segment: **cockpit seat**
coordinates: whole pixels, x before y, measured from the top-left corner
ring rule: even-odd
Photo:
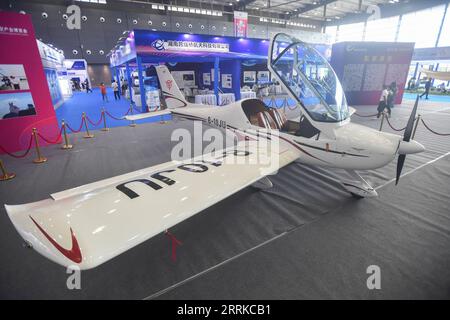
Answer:
[[[275,121],[272,117],[267,111],[265,111],[257,113],[258,121],[258,126],[268,129],[277,129],[277,125]]]
[[[280,130],[284,130],[286,128],[287,122],[288,121],[284,113],[284,112],[281,111],[275,108],[270,108],[269,111],[269,113],[273,119],[274,119],[278,129]]]

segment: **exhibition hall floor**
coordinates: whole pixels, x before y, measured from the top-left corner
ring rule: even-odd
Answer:
[[[99,88],[93,88],[93,93],[79,92],[74,92],[72,97],[66,99],[60,107],[56,109],[56,114],[59,124],[63,119],[71,127],[76,130],[80,127],[82,113],[85,112],[88,117],[95,123],[100,119],[102,108],[109,112],[113,117],[107,115],[107,126],[110,127],[127,126],[130,122],[120,119],[129,111],[130,105],[129,101],[121,97],[121,100],[115,100],[113,92],[111,88],[107,88],[108,102],[103,102]],[[162,120],[160,117],[142,120],[142,123],[148,123]],[[99,128],[103,127],[103,122],[99,122],[94,128]],[[134,115],[135,114],[140,112],[136,106],[133,110]],[[169,119],[170,117],[165,116],[164,119]],[[88,124],[91,129],[93,124]],[[83,127],[81,131],[85,131]]]
[[[415,138],[427,148],[425,152],[407,157],[402,179],[397,187],[394,182],[396,161],[384,168],[361,173],[377,190],[379,198],[354,200],[336,180],[345,175],[344,171],[309,166],[295,162],[280,170],[277,176],[270,177],[275,187],[265,191],[258,191],[250,187],[243,190],[170,229],[182,245],[177,247],[176,262],[171,259],[171,239],[161,234],[94,269],[81,272],[81,290],[68,290],[66,286],[67,275],[65,269],[24,246],[21,238],[11,223],[4,208],[0,208],[0,298],[65,299],[297,299],[305,298],[332,299],[450,299],[450,137],[432,135],[421,123]],[[38,165],[32,163],[33,155],[21,160],[2,157],[9,171],[17,173],[16,179],[0,183],[1,203],[20,204],[45,199],[52,193],[154,165],[169,160],[173,143],[169,139],[174,128],[194,129],[191,121],[176,121],[165,124],[140,124],[136,127],[117,127],[108,132],[95,131],[95,139],[83,139],[81,134],[70,135],[75,149],[65,152],[57,146],[44,147],[42,152],[49,159],[47,163]],[[418,112],[430,127],[439,132],[450,132],[450,104],[421,101]],[[398,128],[405,126],[414,101],[405,100],[404,105],[393,108],[392,125]],[[375,264],[381,268],[381,290],[368,290],[366,268]],[[352,121],[376,128],[380,125],[379,119],[354,115]],[[357,112],[362,115],[373,114],[376,107],[359,107]],[[383,131],[394,132],[385,122]]]
[[[94,128],[90,122],[88,127],[91,129],[103,127],[103,122],[99,121],[103,107],[112,117],[107,115],[107,127],[113,127],[126,126],[131,122],[120,119],[129,111],[130,105],[130,101],[122,97],[120,100],[114,100],[113,92],[111,88],[107,88],[108,102],[103,102],[99,88],[93,88],[93,93],[79,92],[74,92],[73,96],[67,99],[60,107],[56,109],[56,114],[59,124],[63,120],[72,128],[76,130],[80,127],[82,113],[85,112],[91,122],[98,123]],[[284,102],[284,98],[278,98],[272,103],[270,98],[265,98],[265,103],[269,105],[274,103],[280,107]],[[160,121],[162,117],[156,117],[140,120],[140,123],[148,123]],[[133,107],[133,114],[139,113],[138,107]],[[293,99],[288,98],[289,105],[294,105]],[[171,116],[164,116],[163,120],[169,120]],[[85,131],[83,126],[80,131]]]
[[[436,95],[430,94],[429,97],[428,101],[432,102],[436,102],[438,103],[442,102],[446,103],[450,103],[450,95]],[[409,100],[415,100],[417,96],[417,94],[411,93],[404,93],[403,98]],[[424,96],[421,100],[427,101]]]

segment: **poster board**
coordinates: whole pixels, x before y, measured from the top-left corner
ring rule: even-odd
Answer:
[[[190,88],[195,87],[195,73],[192,69],[188,71],[172,71],[171,73],[179,88]]]
[[[268,71],[258,71],[257,76],[258,84],[262,84],[267,83],[270,81],[270,72]]]
[[[232,87],[232,74],[222,74],[222,80],[221,78],[222,84],[222,88],[231,89]]]
[[[256,81],[256,71],[244,71],[243,74],[243,82],[246,83],[255,83]]]
[[[209,73],[203,73],[203,85],[206,86],[210,86],[211,84],[211,74]]]
[[[0,93],[0,126],[0,145],[9,152],[14,152],[26,149],[29,144],[32,128],[36,128],[43,136],[53,139],[58,135],[59,129],[48,86],[37,44],[30,15],[11,12],[0,12],[0,41],[6,50],[0,50],[0,61],[3,66],[8,65],[14,69],[14,74],[5,74],[2,78],[2,83]],[[41,140],[42,145],[47,143]]]
[[[394,101],[395,105],[401,103],[409,69],[414,49],[414,43],[372,42],[342,42],[333,45],[331,63],[344,89],[346,96],[349,105],[374,105],[378,104],[383,85],[389,85],[393,82],[396,82],[397,88],[397,94]]]

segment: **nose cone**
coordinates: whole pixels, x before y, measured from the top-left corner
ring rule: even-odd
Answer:
[[[404,141],[401,141],[399,146],[398,153],[401,154],[410,154],[419,153],[425,151],[425,147],[421,144],[416,141],[412,140],[408,142]]]

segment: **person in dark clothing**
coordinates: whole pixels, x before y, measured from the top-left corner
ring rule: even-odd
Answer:
[[[419,97],[421,98],[425,95],[427,100],[429,99],[428,97],[431,86],[431,78],[429,78],[425,85],[425,92],[420,95]]]
[[[384,84],[383,88],[382,93],[380,97],[379,102],[377,109],[378,112],[377,117],[378,119],[384,111],[385,107],[386,108],[388,109],[388,113],[389,115],[391,114],[391,110],[389,105],[388,103],[390,94],[391,96],[391,91],[390,91],[388,86]]]
[[[126,96],[126,91],[128,88],[127,82],[126,80],[122,80],[121,91],[122,89],[122,96]]]
[[[86,92],[86,93],[93,92],[91,88],[90,89],[90,85],[88,80],[86,77],[84,84],[85,84]]]
[[[396,82],[395,81],[390,84],[389,89],[390,93],[388,97],[388,102],[387,100],[389,113],[390,115],[390,109],[394,108],[394,102],[397,94],[397,90],[398,90]]]
[[[413,77],[408,81],[407,90],[411,90],[414,89],[415,81],[416,79]]]

